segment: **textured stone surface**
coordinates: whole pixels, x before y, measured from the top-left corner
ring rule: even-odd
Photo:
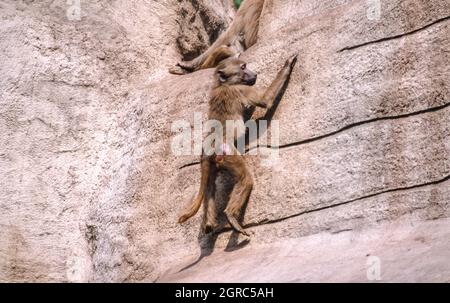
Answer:
[[[242,55],[259,74],[257,85],[267,85],[290,53],[299,52],[299,61],[275,116],[280,126],[280,157],[274,166],[263,165],[264,156],[247,156],[256,184],[243,222],[254,234],[249,246],[238,250],[240,238],[226,231],[214,239],[199,234],[201,213],[181,227],[176,222],[179,212],[198,190],[199,174],[196,156],[175,156],[170,152],[172,120],[194,121],[193,112],[206,113],[212,70],[206,70],[183,76],[169,75],[166,69],[182,57],[193,56],[230,23],[234,13],[230,2],[194,1],[82,1],[80,21],[69,21],[66,15],[67,1],[0,1],[0,72],[0,229],[0,281],[206,281],[218,270],[224,273],[213,277],[217,281],[261,281],[364,281],[366,253],[376,253],[390,269],[382,278],[389,281],[448,281],[448,238],[450,154],[450,40],[450,1],[380,1],[381,14],[378,20],[371,10],[374,1],[309,1],[267,0],[263,11],[259,42]],[[214,253],[182,273],[176,273],[201,255],[210,254],[214,245]],[[264,279],[261,273],[277,267],[281,269]],[[289,270],[293,260],[284,250],[292,251],[298,267]],[[226,185],[216,199],[225,200]],[[238,273],[240,267],[257,269]],[[406,257],[402,249],[411,244]],[[348,252],[344,255],[332,253],[337,250]],[[354,259],[359,261],[344,270]],[[268,269],[257,268],[263,262]]]

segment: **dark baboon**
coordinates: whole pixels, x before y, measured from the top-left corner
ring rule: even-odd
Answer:
[[[297,54],[287,60],[284,66],[279,72],[276,78],[266,90],[260,90],[254,87],[257,75],[248,69],[245,62],[235,57],[229,58],[218,64],[215,73],[216,83],[211,92],[211,97],[209,103],[209,121],[216,121],[221,124],[223,130],[227,128],[226,121],[233,120],[243,120],[246,109],[257,106],[270,110],[276,98],[280,93],[285,83],[289,77],[297,59]],[[208,202],[205,220],[203,228],[207,232],[217,227],[217,212],[213,201],[215,190],[215,180],[218,170],[225,169],[229,171],[234,178],[235,184],[225,211],[226,216],[231,226],[237,231],[248,236],[248,234],[238,222],[238,217],[249,196],[253,186],[253,179],[245,163],[244,158],[236,148],[235,143],[238,135],[233,131],[232,139],[224,134],[219,135],[221,142],[208,151],[206,145],[201,159],[201,182],[199,192],[186,211],[179,219],[180,224],[196,214],[203,202]]]
[[[247,49],[256,43],[260,17],[264,4],[264,0],[245,0],[239,9],[234,20],[230,26],[203,54],[191,61],[180,62],[169,70],[170,73],[177,74],[184,74],[202,69],[215,67],[221,61]]]

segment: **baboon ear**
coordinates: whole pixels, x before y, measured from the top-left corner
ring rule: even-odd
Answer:
[[[224,71],[223,70],[219,70],[218,73],[219,77],[219,81],[222,83],[226,82],[227,81],[227,77]]]

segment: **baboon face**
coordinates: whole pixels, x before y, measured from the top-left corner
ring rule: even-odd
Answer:
[[[231,58],[221,62],[218,66],[216,70],[216,74],[221,85],[237,85],[241,84],[251,86],[255,84],[257,79],[257,74],[247,68],[247,64],[243,61],[235,58]]]

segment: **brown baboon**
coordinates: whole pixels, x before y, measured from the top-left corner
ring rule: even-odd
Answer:
[[[248,69],[245,62],[235,57],[229,58],[218,64],[215,73],[216,83],[212,90],[209,105],[208,121],[217,121],[221,124],[222,129],[226,129],[226,121],[233,120],[243,120],[246,109],[257,106],[270,110],[273,104],[289,77],[297,59],[297,54],[288,59],[270,86],[264,91],[258,89],[253,86],[256,81],[257,75]],[[240,134],[235,134],[233,129],[233,139],[223,134],[219,135],[221,142],[208,152],[205,146],[201,160],[201,182],[199,192],[186,211],[179,219],[179,223],[183,223],[198,212],[202,202],[208,202],[204,225],[204,232],[214,231],[217,226],[217,212],[213,201],[215,190],[215,180],[218,170],[225,169],[229,171],[236,181],[225,211],[226,216],[231,226],[237,231],[248,236],[247,232],[242,228],[237,219],[251,192],[253,185],[252,177],[246,165],[243,157],[235,147],[235,141]]]
[[[184,74],[196,71],[197,70],[215,67],[221,61],[247,49],[256,43],[260,17],[264,4],[264,0],[245,0],[239,9],[234,20],[228,29],[210,46],[208,50],[193,60],[178,63],[177,65],[168,70],[169,72],[175,74]]]

